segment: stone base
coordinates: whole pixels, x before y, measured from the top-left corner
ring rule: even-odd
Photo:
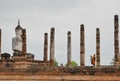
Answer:
[[[26,55],[27,60],[34,60],[34,54],[28,53]]]
[[[19,51],[14,51],[13,56],[22,56],[22,53]]]
[[[22,56],[12,56],[12,60],[17,61],[21,61],[21,62],[26,60],[26,57]]]

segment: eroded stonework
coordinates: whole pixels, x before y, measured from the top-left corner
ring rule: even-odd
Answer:
[[[118,35],[119,37],[118,26],[118,16],[115,15],[115,20],[114,18],[115,24],[114,29],[115,27],[114,34],[114,42],[115,56],[115,60],[114,65],[104,66],[100,65],[100,31],[98,27],[96,30],[96,53],[94,56],[94,63],[92,62],[94,66],[85,66],[85,37],[84,33],[85,31],[83,23],[80,28],[80,57],[80,66],[78,66],[74,67],[70,65],[71,61],[71,33],[69,30],[67,37],[68,35],[68,53],[67,62],[68,66],[56,66],[54,65],[55,47],[55,28],[51,28],[50,45],[50,60],[48,60],[48,33],[45,33],[44,38],[44,60],[35,60],[34,58],[34,54],[32,53],[28,53],[27,50],[27,43],[26,39],[27,39],[26,33],[26,29],[24,29],[21,27],[19,22],[18,21],[18,25],[15,30],[16,30],[16,37],[13,38],[12,42],[13,56],[10,55],[12,54],[7,53],[3,53],[1,54],[0,63],[0,81],[42,81],[120,81],[120,64],[119,45],[119,40]],[[0,30],[0,53],[1,51],[1,28]]]

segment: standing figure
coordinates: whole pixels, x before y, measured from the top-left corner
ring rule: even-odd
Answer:
[[[95,54],[92,56],[90,56],[91,62],[92,65],[95,66],[95,62],[96,58],[95,60]]]

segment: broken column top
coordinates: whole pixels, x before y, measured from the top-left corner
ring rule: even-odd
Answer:
[[[51,29],[51,32],[54,32],[55,28],[53,26]]]
[[[48,34],[49,33],[45,33],[43,34],[47,36]]]
[[[96,28],[96,30],[98,33],[100,29],[98,28]]]
[[[84,24],[81,24],[81,30],[84,31]]]
[[[71,35],[71,31],[68,31],[68,35]]]
[[[26,29],[23,29],[22,32],[24,34],[26,34]]]
[[[118,15],[116,15],[114,16],[115,20],[118,20]]]
[[[99,35],[100,33],[100,29],[98,28],[96,28],[96,34]]]

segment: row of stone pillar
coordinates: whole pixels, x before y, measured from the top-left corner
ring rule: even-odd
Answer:
[[[54,60],[55,46],[55,28],[51,28],[50,41],[50,66],[54,66]],[[48,33],[44,33],[44,61],[47,62],[48,60]]]
[[[55,47],[55,28],[51,28],[50,41],[50,65],[53,66],[54,66],[54,61]],[[68,36],[68,38],[67,51],[68,49],[67,53],[68,57],[67,58],[67,65],[70,65],[71,61],[71,33],[69,30],[67,34]],[[48,33],[45,33],[44,36],[44,61],[47,62],[48,60],[48,55],[47,57],[48,53]]]
[[[85,37],[84,30],[85,32],[84,26],[82,23],[80,30],[80,65],[83,66],[85,65]],[[50,65],[53,66],[54,66],[54,60],[55,46],[55,36],[54,38],[55,33],[55,29],[53,28],[51,28],[50,43]],[[97,59],[96,62],[97,66],[100,66],[100,31],[98,27],[96,30],[96,55]],[[67,36],[67,65],[69,66],[71,63],[71,33],[72,32],[68,31]],[[48,33],[45,33],[44,36],[44,61],[47,62],[48,60],[48,55],[47,57],[48,53]]]
[[[119,26],[118,15],[115,15],[114,18],[114,41],[115,57],[115,62],[118,62],[119,56],[118,58],[119,54]],[[85,66],[85,31],[83,23],[80,27],[80,64],[81,66]],[[96,51],[95,60],[95,64],[98,68],[100,65],[100,29],[98,28],[96,28]],[[55,52],[54,53],[55,49],[54,51],[55,47],[55,43],[53,42],[55,42],[54,38],[55,30],[54,28],[51,28],[51,32],[50,43],[50,63],[52,67],[54,64],[54,54]],[[67,65],[70,65],[71,61],[71,33],[72,32],[68,31],[67,36],[68,37],[67,40]],[[48,35],[49,34],[45,33],[44,46],[44,61],[47,61],[48,56],[47,58],[48,42]]]
[[[81,27],[80,30],[80,64],[81,66],[85,66],[85,31],[83,23],[80,27]],[[96,66],[98,66],[99,68],[100,64],[100,32],[99,28],[96,28],[96,53],[95,57],[96,55],[95,59],[97,60],[95,60],[96,64],[95,62]]]

